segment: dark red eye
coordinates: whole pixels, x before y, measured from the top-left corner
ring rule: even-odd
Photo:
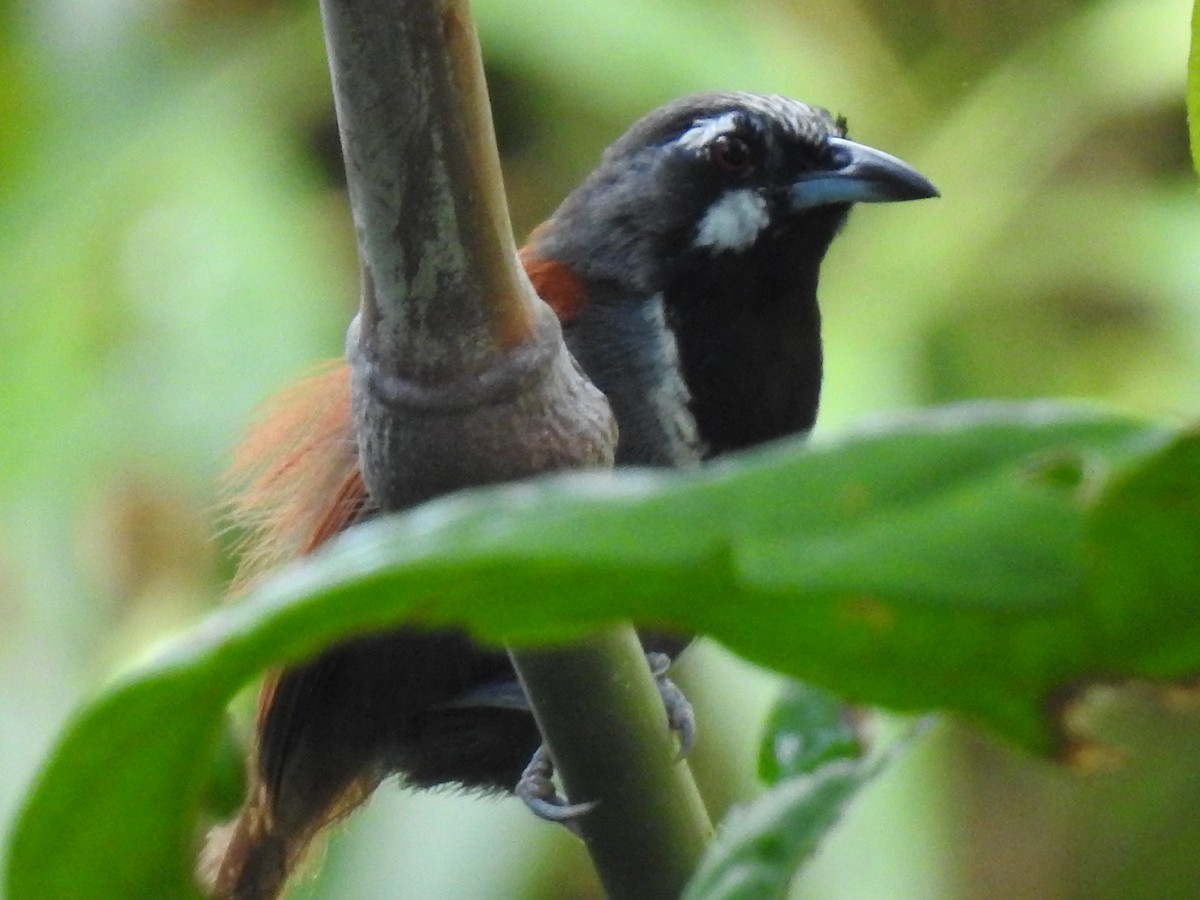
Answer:
[[[747,143],[742,139],[733,135],[721,135],[712,142],[710,152],[711,158],[723,169],[732,173],[739,174],[748,170],[751,164],[751,150]]]

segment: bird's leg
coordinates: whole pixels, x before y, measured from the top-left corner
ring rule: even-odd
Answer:
[[[677,761],[686,758],[693,747],[696,735],[696,721],[693,707],[681,690],[666,676],[671,663],[670,657],[663,653],[650,652],[645,655],[667,714],[670,728],[679,738],[679,748],[676,757]]]
[[[552,781],[554,766],[547,744],[543,743],[536,750],[515,786],[514,792],[534,815],[545,820],[562,824],[574,833],[580,835],[575,820],[595,807],[597,801],[570,804],[557,791]]]
[[[558,793],[553,783],[554,764],[547,746],[544,742],[535,752],[513,791],[534,814],[545,820],[562,824],[578,835],[578,829],[574,820],[590,811],[598,801],[571,804]],[[669,727],[679,737],[679,748],[676,759],[681,760],[691,751],[695,739],[696,725],[693,707],[682,692],[666,675],[672,660],[665,653],[647,653],[646,658],[667,714]]]

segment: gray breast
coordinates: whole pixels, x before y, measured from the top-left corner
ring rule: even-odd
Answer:
[[[608,397],[619,427],[617,465],[689,466],[700,462],[701,449],[694,417],[690,410],[690,395],[680,373],[678,352],[674,334],[666,324],[661,295],[633,300],[620,296],[593,296],[565,330],[566,343],[590,379]]]

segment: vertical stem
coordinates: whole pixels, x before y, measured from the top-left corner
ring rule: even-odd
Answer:
[[[364,482],[374,501],[384,510],[399,509],[461,487],[521,478],[555,469],[611,465],[615,432],[605,399],[576,369],[564,347],[557,321],[535,294],[518,261],[508,218],[479,50],[465,0],[322,0],[321,7],[363,275],[362,304],[347,336],[355,423]]]
[[[686,763],[677,759],[660,696],[654,686],[636,632],[628,625],[613,627],[578,644],[558,649],[524,649],[510,652],[542,732],[546,737],[570,803],[598,801],[595,807],[576,820],[610,900],[677,900],[695,869],[713,830],[707,812]]]
[[[476,38],[465,0],[320,0],[363,273],[362,306],[347,335],[356,436],[364,482],[374,501],[384,510],[399,509],[457,488],[520,478],[557,469],[611,465],[616,432],[606,400],[581,374],[564,347],[556,318],[537,298],[518,263],[505,202]],[[678,897],[711,829],[685,766],[675,764],[661,704],[632,627],[624,626],[562,651],[512,651],[534,709],[571,792],[604,800],[583,826],[598,869],[614,897]]]
[[[389,372],[421,381],[434,381],[491,364],[498,350],[534,339],[536,299],[521,273],[512,239],[479,51],[467,4],[461,0],[323,0],[321,6],[352,205],[364,275],[363,326],[358,337],[378,353]]]

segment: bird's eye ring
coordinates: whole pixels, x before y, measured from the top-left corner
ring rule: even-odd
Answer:
[[[752,156],[750,148],[745,140],[733,135],[725,134],[716,138],[710,146],[710,156],[719,167],[730,173],[741,174],[748,170],[751,166]]]

